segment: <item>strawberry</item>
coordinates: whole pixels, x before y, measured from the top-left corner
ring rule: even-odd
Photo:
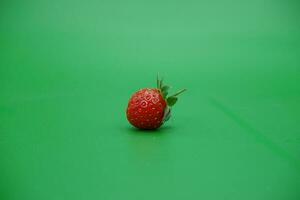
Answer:
[[[146,129],[150,130],[159,128],[165,122],[170,118],[171,114],[171,108],[178,100],[177,96],[186,90],[184,89],[174,94],[175,95],[168,96],[168,91],[170,87],[166,85],[163,85],[163,80],[158,78],[157,79],[157,88],[148,88],[142,89],[133,94],[128,104],[127,111],[127,118],[130,123],[137,128],[142,129]]]

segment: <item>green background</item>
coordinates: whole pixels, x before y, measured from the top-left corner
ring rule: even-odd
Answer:
[[[0,5],[0,198],[4,200],[25,200],[100,199],[104,200],[133,199],[150,200],[154,199],[257,200],[300,200],[300,48],[300,4],[295,0],[228,0],[182,1],[158,0],[146,1],[130,0],[126,1],[104,0],[95,1],[39,0],[20,1],[14,0],[1,0]],[[144,87],[154,87],[157,72],[175,89],[187,88],[188,92],[182,95],[174,108],[172,119],[162,128],[155,132],[143,132],[132,128],[126,120],[125,113],[128,100],[135,91]]]

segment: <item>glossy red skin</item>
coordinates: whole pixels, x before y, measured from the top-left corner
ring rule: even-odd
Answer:
[[[127,109],[127,118],[130,123],[134,126],[140,129],[149,129],[147,130],[155,129],[159,128],[163,123],[164,113],[167,106],[167,104],[163,97],[158,89],[151,89],[148,88],[140,90],[134,94],[133,95],[129,101]]]

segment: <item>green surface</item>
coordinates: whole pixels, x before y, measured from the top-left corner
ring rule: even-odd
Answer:
[[[246,200],[300,200],[300,49],[299,2],[290,0],[217,1],[107,1],[72,1],[64,0],[44,1],[30,0],[26,1],[6,0],[0,2],[0,200],[37,200],[86,199],[117,200],[122,199],[161,200],[165,199]],[[125,113],[127,102],[133,92],[144,87],[154,87],[157,72],[165,76],[166,82],[172,84],[174,89],[188,88],[188,92],[182,95],[174,109],[173,118],[158,132],[141,132],[131,127],[126,120]]]

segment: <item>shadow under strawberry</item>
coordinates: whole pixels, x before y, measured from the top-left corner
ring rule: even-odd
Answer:
[[[145,129],[140,129],[133,127],[127,127],[127,131],[131,134],[141,134],[146,135],[157,134],[164,134],[171,133],[171,131],[175,128],[172,126],[165,126],[155,129],[149,129],[143,130]],[[152,134],[150,134],[149,133],[150,133]]]

